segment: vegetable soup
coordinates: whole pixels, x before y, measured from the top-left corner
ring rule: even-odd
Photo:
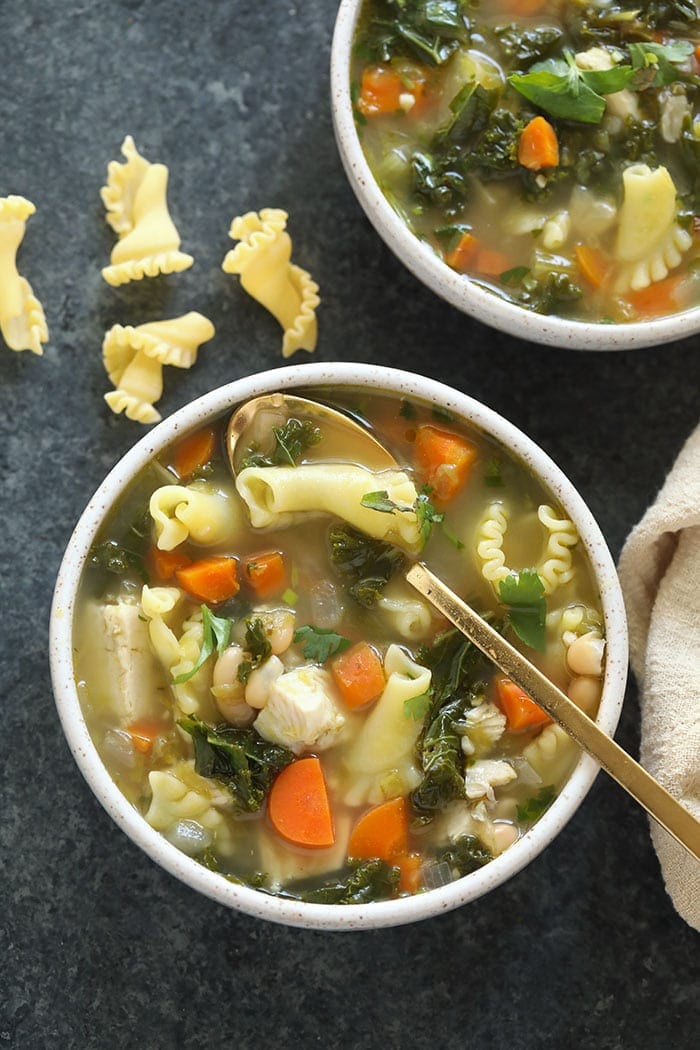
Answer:
[[[504,299],[540,313],[593,322],[632,322],[700,306],[700,15],[695,0],[609,0],[594,4],[580,0],[365,0],[353,51],[352,96],[358,133],[368,161],[383,192],[407,225],[451,267]]]
[[[441,409],[422,403],[344,389],[332,403],[368,426],[393,455],[398,467],[385,471],[362,461],[333,426],[271,413],[258,417],[233,481],[224,455],[225,418],[182,439],[143,471],[105,523],[84,573],[74,641],[76,676],[87,725],[108,772],[133,806],[174,845],[224,877],[275,894],[313,902],[358,903],[429,891],[475,870],[516,842],[552,803],[579,754],[563,730],[436,613],[405,581],[402,570],[417,556],[473,603],[586,711],[595,714],[601,693],[604,641],[599,595],[573,523],[538,481],[496,443]]]

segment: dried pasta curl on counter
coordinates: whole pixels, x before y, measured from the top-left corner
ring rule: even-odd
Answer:
[[[16,351],[29,350],[38,355],[43,353],[42,343],[48,342],[48,330],[43,309],[26,278],[19,276],[16,264],[16,254],[24,236],[26,221],[35,211],[35,205],[21,196],[12,195],[0,199],[0,330],[8,347]]]
[[[317,324],[315,312],[319,304],[318,287],[307,271],[291,263],[292,241],[286,230],[287,213],[279,209],[268,208],[233,218],[228,236],[240,243],[227,253],[222,264],[223,272],[239,275],[245,291],[273,314],[284,330],[282,352],[285,359],[301,348],[313,353],[317,340]]]

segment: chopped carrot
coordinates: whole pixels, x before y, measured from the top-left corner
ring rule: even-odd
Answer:
[[[145,755],[150,754],[157,738],[163,731],[164,727],[163,723],[146,719],[142,719],[125,728],[131,738],[134,748],[140,753]]]
[[[268,551],[248,557],[244,563],[244,577],[252,589],[259,598],[265,599],[280,595],[287,588],[288,575],[283,555],[277,551]]]
[[[218,603],[235,596],[240,588],[237,572],[237,563],[235,558],[228,556],[212,556],[192,563],[175,572],[176,579],[186,592],[198,600],[204,602]]]
[[[609,264],[603,253],[596,249],[579,243],[575,248],[575,254],[580,271],[585,280],[594,288],[600,288],[606,283],[610,270]]]
[[[354,858],[379,858],[391,864],[397,856],[408,854],[408,816],[405,798],[396,798],[374,807],[362,815],[353,828],[348,842],[348,856]]]
[[[472,443],[458,435],[426,424],[417,429],[415,442],[416,462],[432,492],[432,498],[436,505],[444,505],[455,497],[467,481],[473,464],[477,456],[477,449]]]
[[[414,101],[406,111],[414,114],[421,109],[426,96],[426,85],[425,74],[418,68],[412,68],[403,73],[386,66],[367,67],[363,72],[359,98],[357,105],[360,112],[364,117],[369,118],[380,115],[394,113],[402,109],[402,96],[411,96]]]
[[[544,7],[546,0],[508,0],[507,6],[510,16],[528,16],[536,14]]]
[[[653,317],[673,313],[681,307],[678,295],[679,289],[682,279],[682,275],[674,275],[663,280],[656,282],[641,290],[628,293],[627,298],[639,315],[646,317]]]
[[[207,427],[192,433],[176,446],[172,459],[172,466],[180,479],[188,477],[196,470],[206,465],[212,458],[215,448],[215,434],[213,428]]]
[[[273,784],[269,795],[268,812],[273,828],[286,840],[300,846],[316,848],[327,848],[334,844],[335,838],[331,813],[321,764],[317,757],[309,757],[294,761],[280,772]]]
[[[172,579],[176,571],[191,564],[191,560],[188,555],[178,548],[168,551],[161,550],[154,545],[149,550],[146,556],[146,567],[150,578],[162,582],[166,582]]]
[[[530,121],[521,133],[518,146],[518,160],[520,164],[529,170],[535,171],[558,166],[559,162],[559,150],[557,138],[553,126],[541,116],[537,116]]]
[[[419,854],[411,853],[398,856],[394,862],[400,869],[400,875],[399,888],[400,892],[412,894],[416,893],[420,885],[420,870],[422,863],[422,859]]]
[[[467,272],[472,266],[480,246],[476,237],[471,232],[464,232],[461,236],[456,246],[445,255],[445,261],[449,267],[459,272],[463,273]]]
[[[488,276],[499,276],[511,268],[511,259],[502,252],[484,247],[479,249],[477,253],[474,265],[474,269],[479,273]]]
[[[700,62],[700,45],[699,45],[695,48],[694,55],[695,59],[699,64]]]
[[[382,662],[374,649],[367,642],[360,642],[338,656],[330,666],[336,684],[346,705],[351,708],[361,707],[378,697],[384,688],[386,683]]]
[[[551,721],[550,717],[514,682],[505,676],[500,675],[495,680],[498,704],[506,717],[508,732],[519,732],[543,726]]]

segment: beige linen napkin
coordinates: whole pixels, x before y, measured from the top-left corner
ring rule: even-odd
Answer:
[[[640,687],[642,720],[641,735],[641,761],[660,783],[700,819],[700,425],[684,446],[656,500],[627,539],[618,567],[629,621],[631,665]],[[665,885],[679,914],[694,928],[700,931],[700,861],[695,860],[652,820],[651,837],[661,864]]]

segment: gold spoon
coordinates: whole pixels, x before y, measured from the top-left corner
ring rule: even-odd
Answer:
[[[700,861],[700,822],[539,670],[423,564],[415,561],[405,572],[406,580],[468,638],[497,666],[563,727],[565,731],[663,827],[692,855]],[[235,478],[237,471],[236,449],[239,440],[260,411],[273,411],[285,418],[300,417],[346,429],[352,436],[352,458],[363,463],[366,452],[374,469],[395,469],[399,466],[392,455],[363,427],[339,411],[314,401],[290,395],[277,393],[250,400],[234,412],[228,424],[226,442],[232,472]]]

